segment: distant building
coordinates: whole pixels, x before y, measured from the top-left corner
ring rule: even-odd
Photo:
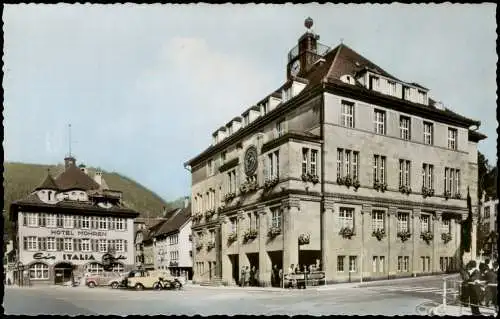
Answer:
[[[488,237],[486,245],[483,250],[486,255],[497,255],[497,244],[498,230],[497,225],[498,207],[499,199],[486,199],[483,194],[483,199],[481,207],[481,226],[484,234],[488,234]]]
[[[65,159],[65,170],[55,179],[48,172],[43,182],[25,198],[12,203],[10,209],[10,218],[15,224],[16,234],[14,240],[16,252],[16,263],[21,263],[29,277],[32,284],[59,284],[84,275],[84,273],[98,273],[107,269],[115,271],[125,271],[134,267],[134,245],[133,221],[140,213],[125,207],[122,203],[122,191],[109,189],[99,170],[91,179],[84,165],[77,167],[75,158],[70,156]],[[13,275],[16,281],[21,280],[21,272],[16,270]]]
[[[172,215],[168,217],[167,221],[154,233],[154,241],[155,269],[164,270],[170,270],[171,274],[176,275],[187,274],[188,279],[192,279],[192,247],[191,214],[191,207],[189,202],[186,198],[183,208],[176,209]]]
[[[419,84],[398,79],[343,43],[331,48],[318,42],[320,36],[311,31],[312,19],[306,19],[307,30],[298,40],[297,45],[289,52],[285,83],[214,131],[212,135],[212,144],[186,163],[192,174],[191,185],[194,246],[194,281],[234,284],[238,282],[241,267],[257,267],[262,285],[269,285],[273,264],[285,271],[292,265],[313,265],[319,262],[328,283],[365,279],[378,279],[444,272],[456,268],[460,254],[461,221],[468,216],[466,197],[469,189],[474,217],[478,213],[477,182],[477,144],[486,137],[478,131],[481,122],[460,115],[429,97],[429,90]],[[408,59],[395,54],[394,58],[408,63]]]
[[[139,217],[134,220],[134,235],[135,259],[135,264],[136,268],[143,267],[145,263],[144,246],[144,240],[148,238],[149,228],[154,225],[167,219],[161,217],[151,218]]]

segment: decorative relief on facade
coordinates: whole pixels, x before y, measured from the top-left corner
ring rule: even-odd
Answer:
[[[253,145],[246,150],[244,157],[244,170],[246,175],[249,176],[253,176],[255,173],[257,169],[258,165],[258,155],[257,148]]]

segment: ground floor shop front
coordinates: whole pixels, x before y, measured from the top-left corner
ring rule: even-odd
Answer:
[[[309,200],[289,199],[270,205],[261,205],[256,208],[229,213],[218,223],[205,227],[193,227],[193,232],[214,232],[215,245],[211,250],[205,245],[196,244],[194,263],[194,282],[201,282],[219,279],[225,284],[232,285],[238,284],[246,272],[257,273],[260,286],[270,286],[273,269],[277,268],[284,275],[296,270],[304,272],[313,269],[324,272],[326,283],[335,283],[384,279],[455,272],[459,265],[461,230],[460,222],[467,216],[467,211],[460,207],[433,205],[370,202],[358,200],[331,200],[324,202],[310,198]]]
[[[43,262],[35,261],[25,266],[21,269],[12,270],[12,283],[17,285],[24,286],[46,284],[64,285],[73,282],[80,284],[84,281],[85,276],[102,273],[106,271],[111,271],[120,273],[133,270],[134,266],[121,263],[115,263],[109,268],[104,267],[103,263],[97,262],[89,262],[85,264],[76,264],[64,261],[51,264]]]

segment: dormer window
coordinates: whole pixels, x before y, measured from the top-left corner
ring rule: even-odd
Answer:
[[[292,97],[292,88],[290,85],[290,87],[283,90],[283,102],[285,102],[291,99]]]
[[[210,159],[209,161],[208,159],[207,166],[207,170],[208,176],[212,176],[214,173],[214,167],[212,159]]]
[[[403,99],[406,100],[411,101],[411,88],[407,86],[404,86],[403,91]]]
[[[233,132],[233,128],[232,124],[230,125],[228,125],[228,135],[231,135]]]
[[[418,90],[418,103],[422,104],[426,104],[426,93],[424,91],[420,90]]]
[[[248,126],[249,124],[249,114],[248,112],[245,116],[244,114],[244,126]]]
[[[379,84],[380,80],[379,77],[371,75],[370,74],[369,83],[369,89],[372,90],[378,90],[379,88]]]
[[[354,78],[350,75],[342,75],[340,78],[341,81],[348,84],[354,85],[355,83],[355,82]]]
[[[268,110],[268,108],[267,103],[263,103],[261,106],[261,116],[263,116],[267,114]]]
[[[396,94],[396,82],[388,80],[388,94],[392,96],[395,96]]]
[[[284,129],[285,123],[283,119],[280,119],[276,124],[276,129],[278,138],[279,137],[283,136],[285,132],[285,127]]]

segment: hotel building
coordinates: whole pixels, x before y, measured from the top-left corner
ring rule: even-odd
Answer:
[[[17,270],[24,269],[33,284],[60,284],[88,273],[98,273],[105,270],[126,271],[134,267],[134,218],[140,214],[122,205],[122,192],[109,189],[100,172],[96,173],[93,179],[88,175],[84,164],[77,168],[75,158],[70,156],[65,159],[65,170],[55,179],[48,173],[44,181],[25,198],[12,203],[10,209],[10,220],[14,222],[16,231],[15,244],[17,252],[17,263],[24,266]],[[15,275],[15,281],[20,280],[21,274],[19,270]]]
[[[286,272],[290,265],[310,265],[319,262],[328,283],[400,277],[443,272],[456,267],[460,244],[460,223],[468,214],[466,199],[469,188],[475,224],[477,220],[477,143],[487,137],[477,131],[479,122],[460,115],[429,97],[429,90],[420,84],[404,81],[387,72],[344,44],[331,48],[319,43],[319,36],[311,31],[312,19],[306,19],[308,29],[288,55],[287,80],[282,86],[213,132],[213,144],[185,164],[192,173],[194,281],[237,283],[241,266],[256,266],[262,285],[269,285],[272,265],[277,265]]]

